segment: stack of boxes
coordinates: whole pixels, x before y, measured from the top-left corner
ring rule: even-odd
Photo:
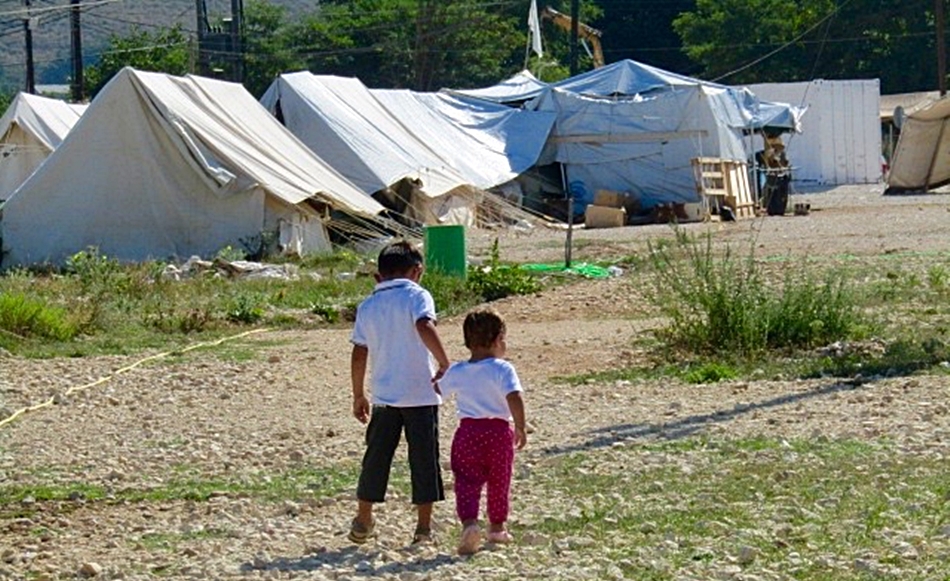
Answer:
[[[635,212],[638,200],[624,192],[609,190],[597,190],[592,204],[588,205],[585,212],[585,228],[607,228],[624,226],[627,222],[628,215]]]

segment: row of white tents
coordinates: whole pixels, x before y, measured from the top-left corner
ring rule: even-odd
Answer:
[[[181,77],[123,69],[83,112],[79,109],[33,158],[53,152],[25,178],[13,176],[1,192],[2,266],[62,261],[71,254],[92,246],[123,261],[210,254],[273,232],[282,251],[303,254],[329,248],[328,226],[345,213],[350,223],[380,223],[388,205],[413,223],[474,223],[479,201],[491,191],[512,191],[511,185],[530,168],[559,163],[566,185],[581,196],[602,189],[631,191],[649,203],[696,200],[690,158],[708,156],[745,161],[749,134],[765,127],[796,130],[802,111],[789,105],[760,102],[751,92],[679,76],[626,60],[550,86],[524,74],[486,90],[430,93],[368,89],[357,80],[300,73],[280,76],[259,103],[240,85],[193,76]],[[0,138],[5,144],[13,132],[43,126],[11,108],[0,127]],[[26,159],[30,145],[2,145],[4,157]],[[47,103],[33,107],[35,118],[61,106]],[[15,106],[37,100],[21,95]]]

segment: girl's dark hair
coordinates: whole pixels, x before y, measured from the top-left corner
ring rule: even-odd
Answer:
[[[380,251],[377,261],[377,269],[379,274],[383,277],[390,277],[407,273],[414,267],[423,264],[423,257],[420,251],[408,241],[400,241],[389,244]]]
[[[490,309],[484,309],[471,312],[467,315],[463,323],[463,334],[466,348],[490,347],[500,335],[506,331],[506,326],[504,321],[498,313]]]

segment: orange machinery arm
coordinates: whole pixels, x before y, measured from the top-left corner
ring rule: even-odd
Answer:
[[[600,40],[603,32],[582,22],[578,22],[578,36],[584,40],[590,43],[593,63],[595,68],[603,67],[605,63]],[[572,17],[562,13],[547,5],[542,12],[541,17],[549,19],[558,26],[566,31],[570,32],[572,28]]]

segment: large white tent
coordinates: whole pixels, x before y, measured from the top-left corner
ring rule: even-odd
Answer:
[[[711,157],[744,162],[750,157],[747,134],[767,127],[787,131],[799,130],[802,111],[791,105],[759,101],[750,91],[690,78],[626,59],[554,84],[526,104],[527,109],[553,112],[558,116],[540,163],[558,162],[563,165],[569,186],[584,206],[599,189],[632,192],[646,208],[660,203],[699,201],[691,160],[698,157]]]
[[[0,201],[8,198],[36,169],[62,141],[83,113],[87,106],[83,104],[69,104],[64,101],[25,93],[18,93],[0,120]]]
[[[950,97],[944,97],[932,102],[927,102],[906,113],[902,121],[900,135],[887,178],[888,194],[906,191],[924,191],[950,183],[950,134]]]
[[[324,216],[329,207],[355,215],[373,216],[383,208],[309,150],[266,111],[241,85],[194,76],[176,77],[125,68],[106,85],[55,152],[2,206],[3,266],[49,261],[57,264],[73,253],[94,245],[104,254],[123,260],[211,255],[227,245],[239,248],[248,241],[274,234],[283,251],[302,254],[329,247]]]
[[[316,153],[368,194],[391,195],[397,184],[409,179],[419,186],[406,201],[408,215],[422,222],[473,222],[474,188],[482,191],[508,182],[533,165],[542,149],[553,122],[553,115],[520,111],[485,101],[467,100],[445,94],[430,94],[399,90],[370,90],[357,79],[314,75],[308,72],[280,75],[260,101]]]

